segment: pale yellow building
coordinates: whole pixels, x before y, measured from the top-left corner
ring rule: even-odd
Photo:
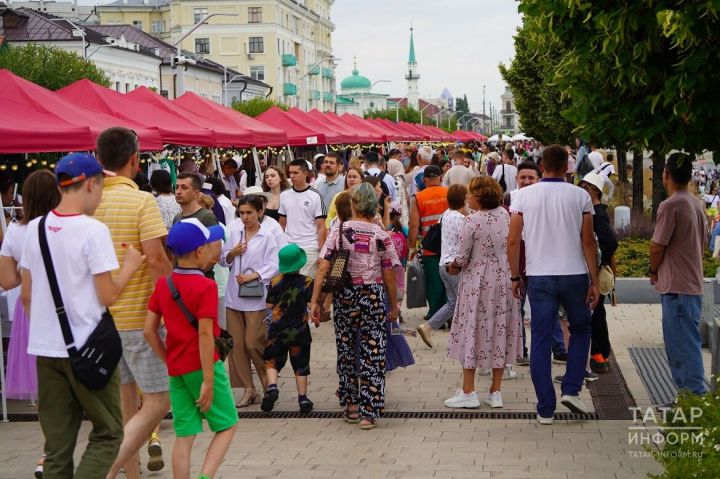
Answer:
[[[186,37],[181,44],[183,49],[241,72],[273,87],[270,97],[288,105],[308,109],[316,108],[333,112],[335,103],[335,66],[331,60],[323,60],[332,57],[332,33],[335,25],[331,22],[331,8],[334,0],[191,0],[119,0],[97,8],[102,25],[131,24],[170,43],[174,43],[193,28],[199,21],[208,15],[219,13],[233,15],[213,17]]]

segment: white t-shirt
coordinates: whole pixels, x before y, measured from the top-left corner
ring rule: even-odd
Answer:
[[[460,239],[463,224],[466,218],[463,214],[456,210],[447,209],[443,214],[441,220],[442,224],[441,229],[441,238],[442,236],[440,266],[445,265],[452,262],[459,253]]]
[[[119,268],[109,229],[99,221],[84,215],[60,216],[53,212],[48,217],[45,225],[50,252],[63,301],[76,346],[82,347],[99,322],[105,308],[100,304],[94,282],[94,275],[114,270]],[[38,227],[41,218],[37,218],[28,224],[26,236],[27,240],[21,259],[21,267],[30,272],[32,281],[28,353],[37,356],[64,358],[68,356],[52,296],[39,244]]]
[[[499,182],[502,177],[504,171],[504,180],[506,184],[506,191],[512,191],[517,189],[516,177],[517,175],[517,169],[514,165],[508,164],[504,164],[497,165],[493,173],[492,177]]]
[[[602,154],[598,151],[592,151],[587,155],[590,160],[594,168],[599,168],[603,162],[603,158]]]
[[[297,191],[294,187],[282,192],[280,196],[279,215],[284,216],[286,220],[285,233],[290,243],[294,243],[302,248],[319,249],[316,220],[326,218],[327,212],[321,195],[315,188],[308,186],[304,191]]]
[[[443,186],[447,187],[451,186],[455,184],[459,184],[467,186],[472,178],[476,176],[473,170],[463,165],[454,165],[443,177]]]
[[[27,229],[27,225],[16,222],[11,222],[8,226],[4,239],[0,248],[0,256],[12,257],[19,267],[25,242],[25,237]],[[7,298],[8,316],[11,322],[14,317],[15,306],[21,291],[21,287],[19,286],[7,291]]]
[[[709,203],[711,208],[717,208],[720,201],[720,197],[717,195],[709,195],[705,194],[703,199],[706,204]],[[0,254],[1,256],[1,251]]]
[[[560,276],[586,274],[587,268],[582,247],[581,233],[584,214],[594,214],[591,198],[586,191],[560,179],[546,178],[537,183],[519,190],[512,197],[511,212],[523,215],[523,233],[526,255],[526,270],[528,276]]]
[[[216,200],[221,204],[225,218],[225,223],[228,227],[236,217],[236,210],[230,199],[229,199],[224,195],[219,195]]]
[[[612,163],[605,161],[598,167],[593,171],[602,176],[606,179],[611,175],[617,174]]]

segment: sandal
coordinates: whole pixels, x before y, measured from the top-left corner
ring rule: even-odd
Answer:
[[[377,426],[376,421],[374,418],[368,417],[364,417],[363,416],[362,421],[366,421],[365,423],[361,422],[359,426],[361,430],[371,430],[376,428]]]
[[[345,421],[346,422],[350,424],[355,424],[359,423],[361,419],[358,410],[352,411],[348,408],[347,407],[343,413],[343,417]]]
[[[252,404],[256,404],[260,402],[260,395],[256,392],[252,394],[245,394],[239,403],[235,404],[237,408],[244,408],[249,406]]]

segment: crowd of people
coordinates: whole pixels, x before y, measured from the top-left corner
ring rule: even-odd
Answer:
[[[173,476],[188,479],[194,440],[206,421],[214,435],[201,466],[200,478],[213,478],[232,442],[238,421],[237,409],[260,403],[262,411],[271,412],[280,396],[277,378],[288,360],[295,376],[298,410],[306,414],[314,409],[307,383],[311,368],[312,328],[331,322],[337,346],[338,397],[345,421],[364,430],[374,429],[385,410],[385,372],[415,363],[400,323],[408,262],[422,270],[427,313],[416,331],[422,345],[439,348],[434,331],[449,327],[447,354],[462,369],[462,384],[443,404],[450,408],[502,407],[502,381],[517,376],[512,365],[528,366],[538,400],[537,421],[552,425],[557,400],[552,380],[562,383],[560,402],[575,414],[589,412],[579,397],[582,384],[607,371],[611,348],[604,303],[612,288],[618,242],[607,212],[613,158],[579,141],[576,152],[565,146],[523,142],[456,146],[438,151],[427,145],[354,154],[329,152],[279,165],[260,164],[260,171],[235,157],[224,157],[219,172],[199,171],[194,161],[182,162],[176,178],[161,168],[142,178],[136,134],[124,128],[111,128],[100,134],[95,156],[78,153],[62,157],[53,174],[45,169],[29,175],[23,186],[22,214],[10,226],[0,249],[0,286],[7,290],[21,285],[21,297],[14,314],[7,387],[9,397],[37,397],[45,446],[38,472],[49,477],[140,477],[139,450],[147,444],[151,471],[165,467],[157,425],[171,409],[176,437],[172,458]],[[694,354],[699,313],[695,256],[702,253],[704,214],[682,219],[676,209],[692,207],[686,195],[690,161],[678,154],[669,158],[664,178],[672,199],[660,206],[650,265],[651,279],[663,296],[663,326],[674,380],[694,393],[703,393],[702,364]],[[120,359],[101,370],[102,384],[88,384],[82,369],[83,354],[100,335],[107,341],[97,348],[121,348]],[[88,447],[76,467],[72,456],[83,412],[93,424]],[[481,400],[475,386],[475,373],[491,375],[487,396]],[[552,378],[551,362],[566,364],[566,374]],[[687,323],[685,336],[674,333],[679,315]],[[526,302],[531,308],[531,337],[527,342]],[[243,389],[238,400],[232,389]]]

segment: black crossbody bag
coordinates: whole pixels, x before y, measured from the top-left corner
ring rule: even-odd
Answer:
[[[48,279],[49,284],[63,336],[66,345],[73,374],[78,381],[90,390],[98,390],[104,388],[110,380],[122,356],[122,343],[111,314],[106,309],[97,325],[82,347],[77,349],[63,302],[49,249],[45,227],[47,215],[40,220],[38,227],[39,243]]]
[[[178,290],[172,281],[171,276],[166,276],[166,283],[173,299],[189,323],[197,330],[199,329],[199,324],[197,319],[189,310],[183,301]],[[232,336],[224,329],[220,328],[220,335],[214,338],[215,349],[219,356],[221,361],[225,361],[232,350],[234,346],[234,341]]]

